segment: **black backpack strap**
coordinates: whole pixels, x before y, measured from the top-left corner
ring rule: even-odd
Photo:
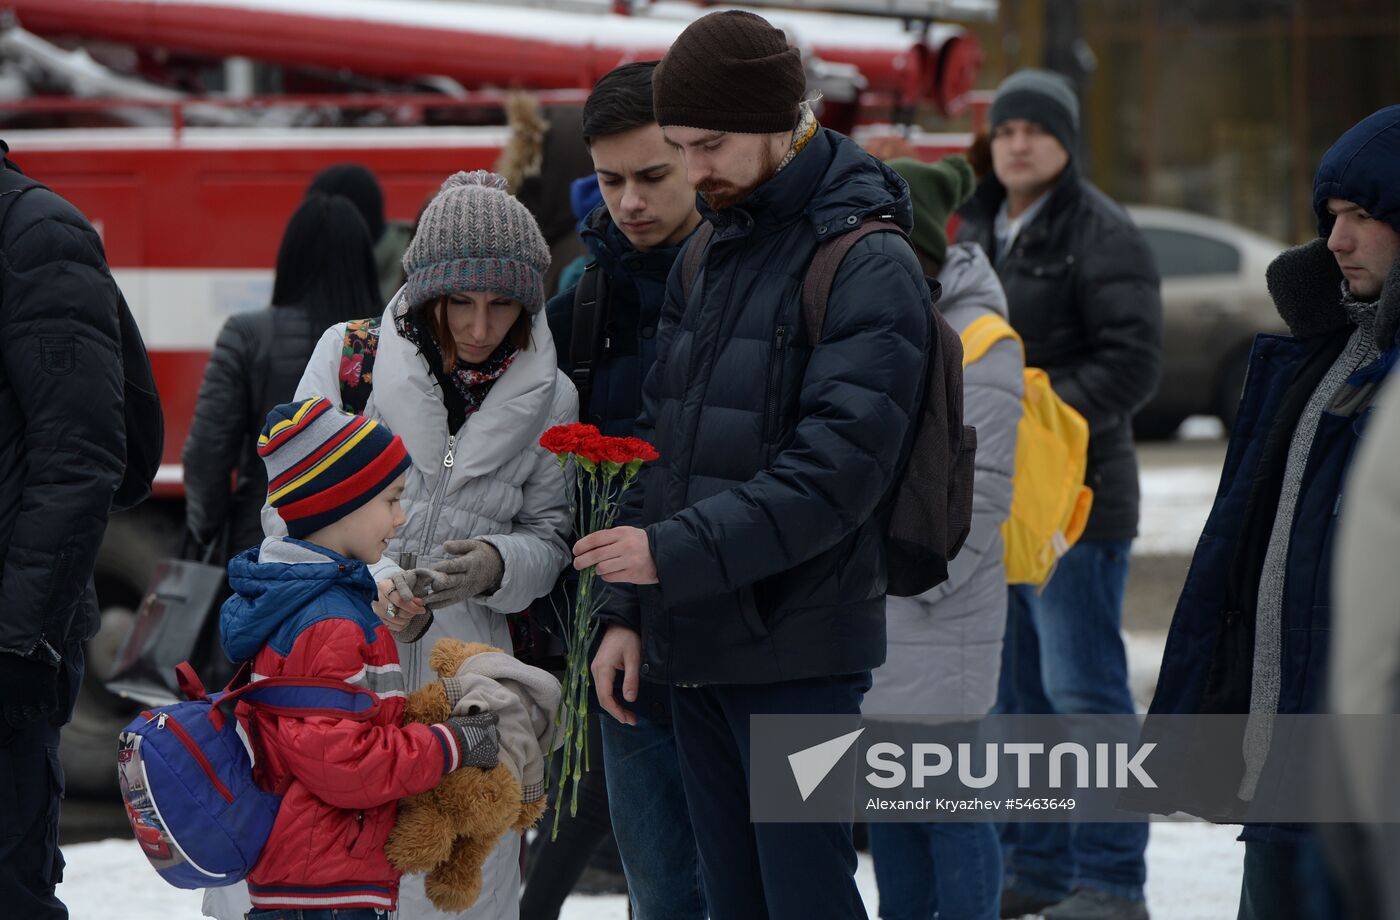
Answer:
[[[809,345],[815,346],[821,336],[827,306],[837,271],[843,259],[854,245],[866,236],[879,232],[895,232],[905,237],[903,229],[891,221],[877,218],[867,220],[859,227],[819,244],[809,265],[802,286],[802,307]]]
[[[714,235],[714,225],[703,219],[691,236],[684,255],[681,278],[683,298],[688,301],[703,260],[705,252]]]
[[[606,273],[596,261],[590,261],[586,267],[575,288],[569,358],[572,368],[570,375],[578,393],[580,418],[587,416],[596,365],[611,347],[606,335],[608,295]]]

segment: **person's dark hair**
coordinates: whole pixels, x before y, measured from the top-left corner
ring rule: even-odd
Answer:
[[[622,65],[605,74],[595,85],[583,107],[583,131],[585,143],[589,145],[597,138],[621,133],[656,122],[653,105],[652,75],[659,61],[645,61]]]
[[[348,199],[356,206],[366,224],[372,243],[376,245],[386,230],[386,223],[382,190],[376,176],[366,167],[358,163],[337,163],[324,169],[315,176],[307,189],[306,194],[338,195]]]
[[[428,301],[418,307],[423,326],[429,329],[442,357],[442,369],[444,373],[451,371],[457,361],[456,343],[446,316],[447,296],[441,296]],[[523,309],[503,339],[519,351],[529,350],[532,346],[532,314]]]
[[[303,200],[289,221],[279,247],[271,302],[274,307],[299,307],[307,310],[314,329],[321,331],[340,322],[378,316],[382,311],[377,274],[370,237],[364,221],[355,205],[341,196],[313,194]]]

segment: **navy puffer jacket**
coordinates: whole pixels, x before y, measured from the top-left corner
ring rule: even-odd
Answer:
[[[821,128],[790,164],[734,209],[701,212],[717,227],[689,296],[683,297],[679,268],[671,274],[661,325],[658,360],[645,385],[642,428],[649,430],[662,459],[648,466],[626,513],[647,529],[661,584],[618,594],[616,616],[642,630],[645,678],[674,683],[764,683],[868,670],[884,660],[886,568],[882,511],[906,450],[919,401],[930,332],[929,290],[910,243],[896,233],[872,233],[853,246],[836,275],[819,344],[809,349],[801,317],[800,286],[818,242],[854,229],[868,216],[888,217],[908,229],[912,219],[905,181],[840,134]]]
[[[580,407],[580,420],[598,426],[606,436],[631,436],[641,411],[643,382],[656,357],[657,332],[667,278],[679,251],[679,247],[659,247],[643,253],[634,248],[610,217],[605,205],[600,204],[590,213],[581,236],[594,261],[607,276],[608,312],[607,334],[611,345],[606,355],[595,355],[593,386],[589,405]],[[572,342],[575,286],[570,286],[549,300],[546,311],[561,370],[567,374],[573,371]]]

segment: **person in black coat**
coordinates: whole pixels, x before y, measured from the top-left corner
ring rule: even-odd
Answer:
[[[1045,369],[1057,394],[1086,418],[1090,431],[1086,482],[1094,492],[1091,516],[1081,539],[1061,559],[1044,589],[1012,585],[997,710],[1009,713],[1133,713],[1120,625],[1131,543],[1137,532],[1139,505],[1138,469],[1131,426],[1132,415],[1152,397],[1159,379],[1162,317],[1158,274],[1145,241],[1124,211],[1079,175],[1074,159],[1078,135],[1078,101],[1068,83],[1057,74],[1027,69],[1011,76],[1000,85],[990,113],[993,170],[962,210],[958,239],[980,243],[992,259],[1009,302],[1010,322],[1024,341],[1027,366]],[[1146,918],[1143,896],[1147,824],[1046,824],[1007,825],[1007,881],[1003,917],[1045,911],[1048,918]]]
[[[866,217],[883,216],[907,230],[913,222],[906,182],[843,135],[821,128],[804,100],[805,80],[799,53],[765,20],[748,12],[723,11],[695,20],[672,45],[653,77],[655,112],[668,140],[679,147],[713,233],[688,292],[677,269],[670,275],[660,327],[657,360],[644,387],[642,430],[650,432],[661,458],[645,468],[621,518],[631,524],[585,537],[575,546],[577,568],[597,563],[599,574],[618,588],[592,669],[600,702],[621,723],[635,720],[613,697],[613,676],[623,671],[623,697],[634,699],[639,678],[668,683],[682,780],[699,847],[706,904],[712,918],[865,917],[853,876],[856,862],[849,823],[755,825],[749,821],[749,720],[754,713],[858,713],[872,670],[884,660],[886,567],[882,503],[894,484],[920,402],[931,333],[930,291],[917,257],[904,235],[882,231],[859,238],[837,270],[819,342],[810,348],[801,327],[800,287],[819,241],[857,229]]]
[[[186,494],[186,528],[195,543],[230,556],[263,540],[260,513],[267,489],[266,470],[256,452],[257,436],[270,409],[291,399],[316,342],[326,329],[339,322],[378,316],[382,308],[369,233],[356,207],[344,197],[311,194],[297,208],[287,226],[279,248],[270,307],[229,317],[217,339],[198,395],[192,425],[182,453]]]
[[[54,890],[65,865],[57,847],[62,775],[58,757],[59,729],[71,716],[83,674],[83,643],[96,633],[100,620],[91,579],[110,511],[127,462],[120,292],[108,269],[100,236],[77,209],[45,187],[21,192],[19,169],[5,158],[0,193],[15,196],[0,230],[0,488],[0,758],[7,805],[0,809],[0,901],[7,916],[41,919],[68,917]]]

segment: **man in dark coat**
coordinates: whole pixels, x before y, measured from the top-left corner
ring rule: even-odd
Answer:
[[[998,710],[1007,713],[1133,713],[1120,625],[1131,543],[1137,532],[1140,487],[1130,419],[1155,391],[1159,375],[1161,332],[1159,278],[1144,239],[1121,209],[1079,175],[1074,161],[1078,132],[1078,101],[1068,83],[1056,74],[1030,70],[1011,75],[999,88],[990,112],[993,169],[963,211],[959,239],[979,242],[991,256],[1009,301],[1011,323],[1025,343],[1027,365],[1045,369],[1057,394],[1086,418],[1090,429],[1087,482],[1094,492],[1092,513],[1081,540],[1063,556],[1044,590],[1013,584],[1010,596]],[[1002,916],[1015,917],[1049,908],[1046,918],[1082,920],[1146,918],[1143,896],[1147,824],[1043,824],[1007,825],[1007,883]]]
[[[106,265],[101,239],[77,209],[44,187],[20,192],[17,167],[5,158],[0,194],[16,196],[0,229],[0,523],[0,774],[4,776],[9,805],[0,809],[0,902],[7,916],[39,919],[68,917],[55,893],[64,865],[57,843],[62,777],[58,753],[59,729],[71,717],[83,672],[83,643],[97,631],[99,619],[91,578],[111,506],[126,464],[120,293]]]
[[[1255,344],[1222,479],[1170,627],[1151,714],[1245,714],[1238,775],[1217,778],[1227,795],[1206,801],[1200,784],[1160,790],[1152,810],[1183,810],[1218,821],[1238,821],[1257,790],[1299,788],[1305,766],[1271,750],[1277,717],[1320,710],[1332,628],[1334,544],[1346,472],[1366,432],[1373,400],[1397,359],[1400,322],[1400,105],[1375,112],[1345,133],[1324,156],[1315,179],[1313,198],[1320,237],[1280,255],[1267,270],[1269,291],[1291,336],[1260,335]],[[1312,832],[1298,825],[1247,824],[1240,920],[1300,920],[1338,915],[1324,888],[1307,880],[1323,877]],[[1344,664],[1358,662],[1356,647],[1344,645]],[[1385,617],[1394,616],[1393,593],[1382,602]],[[1378,551],[1393,560],[1394,546]]]
[[[724,10],[693,22],[669,49],[654,77],[655,111],[669,141],[679,147],[713,235],[687,291],[678,267],[668,283],[656,364],[645,385],[643,421],[661,455],[634,489],[643,506],[635,524],[588,536],[575,546],[577,568],[596,563],[605,580],[639,587],[620,592],[592,668],[601,704],[620,722],[632,719],[612,696],[614,674],[624,671],[623,697],[635,697],[638,677],[668,683],[683,783],[699,847],[706,903],[714,920],[761,917],[863,917],[849,824],[752,824],[749,819],[749,719],[755,713],[858,713],[873,668],[883,662],[886,573],[883,505],[906,455],[920,398],[930,334],[930,294],[916,255],[901,234],[875,232],[857,241],[837,271],[819,342],[808,348],[800,301],[801,283],[819,241],[854,230],[869,216],[887,215],[906,229],[912,224],[906,183],[847,138],[819,127],[807,105],[801,58],[779,31],[754,14]]]
[[[587,378],[576,376],[581,401],[580,418],[610,436],[636,436],[644,381],[656,359],[656,342],[668,276],[682,245],[701,220],[680,152],[666,141],[655,119],[652,95],[653,61],[622,65],[598,80],[583,109],[583,126],[603,200],[585,219],[582,239],[592,259],[581,280],[549,300],[546,310],[561,369],[573,376],[576,297],[596,298],[599,322],[583,325],[582,334],[592,340]],[[585,786],[606,779],[606,795],[580,797],[580,814],[605,801],[636,916],[704,920],[706,913],[698,876],[698,856],[683,792],[666,687],[649,683],[626,708],[635,720],[626,726],[604,711],[590,716],[601,736],[603,767],[583,776]],[[547,850],[534,862],[522,905],[522,916],[534,913],[538,901],[550,897],[552,916],[582,869],[588,854],[554,855]],[[606,812],[591,835],[572,830],[568,819],[555,846],[576,846],[580,836],[592,849],[607,831]],[[574,867],[573,878],[546,885],[545,870],[561,865]]]

